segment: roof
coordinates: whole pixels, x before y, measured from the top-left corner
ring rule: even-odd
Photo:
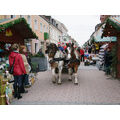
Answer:
[[[108,23],[115,26],[117,30],[118,28],[120,31],[120,21],[118,21],[117,19],[119,18],[114,17],[110,17],[106,19],[102,24],[98,24],[97,28],[94,34],[93,35],[96,43],[97,42],[116,42],[117,40],[116,36],[103,36],[104,30],[105,28],[106,30],[106,27],[107,23]],[[120,17],[119,19],[120,20]]]
[[[103,32],[102,36],[120,36],[120,16],[115,17],[113,16],[111,17],[109,17],[105,22],[105,27],[103,28]]]
[[[109,18],[108,18],[106,22],[109,22],[109,24],[114,26],[117,30],[120,30],[120,17],[111,17]]]
[[[3,28],[1,29],[0,29],[0,33],[4,31],[9,28],[13,29],[20,34],[20,35],[23,39],[34,38],[39,38],[37,36],[32,30],[27,22],[24,18],[20,18],[16,19],[6,19],[0,20],[0,28]]]

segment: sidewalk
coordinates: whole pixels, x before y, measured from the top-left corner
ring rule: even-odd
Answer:
[[[12,104],[17,105],[21,104],[26,105],[58,105],[56,104],[63,105],[108,105],[120,104],[120,81],[113,79],[107,79],[109,78],[105,76],[103,71],[99,71],[95,66],[83,66],[83,64],[81,64],[81,65],[78,72],[78,76],[79,82],[78,86],[74,85],[73,82],[68,81],[68,75],[63,75],[62,78],[62,85],[53,84],[51,81],[52,77],[51,75],[51,71],[42,72],[38,73],[37,79],[35,83],[32,87],[28,89],[30,91],[26,94],[24,94],[22,99],[18,100],[14,100]]]

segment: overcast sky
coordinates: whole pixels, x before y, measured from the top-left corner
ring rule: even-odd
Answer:
[[[96,24],[99,24],[100,22],[100,16],[98,15],[54,15],[51,17],[55,18],[61,22],[67,27],[69,35],[70,35],[78,42],[80,46],[84,44],[90,37],[90,35],[94,32]]]

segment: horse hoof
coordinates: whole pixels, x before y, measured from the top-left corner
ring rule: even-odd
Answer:
[[[57,83],[55,82],[57,81],[52,81],[53,84]]]
[[[58,83],[58,85],[61,85],[63,83]]]
[[[72,81],[72,79],[68,79],[68,81]]]
[[[78,83],[74,83],[74,85],[78,85]]]

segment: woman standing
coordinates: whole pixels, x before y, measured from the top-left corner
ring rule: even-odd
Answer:
[[[20,47],[20,53],[22,57],[24,64],[26,72],[27,73],[23,75],[23,79],[22,88],[22,93],[25,93],[29,91],[25,91],[24,86],[29,87],[29,85],[30,87],[28,78],[29,70],[29,64],[27,60],[27,57],[25,56],[26,52],[27,51],[26,46],[22,45]]]
[[[14,61],[13,77],[14,75],[14,86],[13,84],[14,90],[14,97],[16,98],[17,97],[19,99],[23,97],[20,95],[21,91],[22,83],[23,75],[27,73],[26,72],[24,65],[23,60],[20,54],[19,53],[19,48],[18,44],[13,44],[11,47],[12,52],[11,52],[9,56],[9,60],[10,68],[13,64]]]

